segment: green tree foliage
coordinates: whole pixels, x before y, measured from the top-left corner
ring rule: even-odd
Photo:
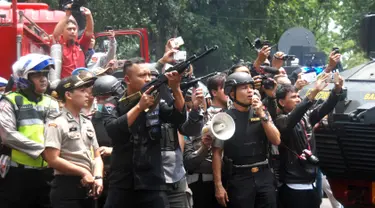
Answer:
[[[102,31],[106,25],[111,25],[118,29],[133,28],[146,28],[149,32],[150,54],[154,61],[163,55],[165,44],[169,38],[181,36],[185,39],[185,48],[190,55],[195,51],[201,50],[206,46],[218,45],[220,50],[195,65],[195,73],[199,75],[216,70],[224,70],[240,59],[249,60],[255,60],[256,52],[249,47],[245,40],[246,35],[252,40],[258,37],[266,38],[275,44],[283,33],[289,28],[299,26],[305,27],[313,32],[317,40],[317,47],[328,54],[334,45],[340,47],[342,52],[346,52],[344,58],[350,64],[344,64],[350,67],[365,60],[358,45],[358,24],[363,14],[375,9],[375,1],[365,0],[358,1],[344,0],[308,0],[304,1],[296,0],[170,0],[91,0],[88,4],[94,15],[96,31]],[[331,30],[330,24],[341,26],[341,30]]]

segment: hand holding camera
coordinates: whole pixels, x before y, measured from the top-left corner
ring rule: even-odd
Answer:
[[[311,81],[307,80],[309,78],[302,78],[303,73],[299,73],[298,76],[298,78],[295,84],[296,89],[301,90],[304,86],[308,85],[309,81],[310,82],[312,81],[310,80]]]
[[[162,64],[173,63],[174,61],[174,54],[178,51],[174,49],[172,49],[167,51],[166,51],[162,58],[158,61]]]
[[[193,88],[192,98],[193,106],[194,109],[199,109],[197,108],[202,107],[204,101],[204,97],[203,90],[202,88]]]
[[[343,87],[344,81],[342,77],[340,76],[338,72],[337,71],[334,75],[334,82],[335,86],[334,91],[335,89],[336,94],[341,93]]]
[[[319,159],[314,155],[313,155],[311,151],[307,149],[304,149],[302,152],[302,153],[299,157],[300,160],[308,161],[310,164],[314,165],[318,165],[319,163]]]
[[[92,15],[91,11],[87,8],[86,7],[82,7],[83,13],[85,16],[89,16]]]
[[[307,96],[310,101],[312,101],[314,100],[316,95],[326,87],[327,87],[328,83],[328,80],[330,76],[330,74],[324,73],[325,74],[321,73],[324,75],[318,76],[316,83],[315,81],[315,85],[313,90],[312,90],[308,96]]]
[[[261,63],[263,63],[269,56],[271,52],[271,47],[267,46],[269,45],[264,45],[260,50],[258,53],[258,61]]]
[[[334,50],[330,53],[329,58],[329,63],[326,69],[325,70],[326,73],[332,72],[336,67],[336,65],[340,62],[341,56],[341,55],[338,48],[334,48]]]

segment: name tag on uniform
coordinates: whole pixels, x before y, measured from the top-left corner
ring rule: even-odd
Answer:
[[[71,127],[69,130],[69,132],[77,131],[77,127]]]
[[[256,118],[252,118],[251,117],[250,122],[252,122],[260,121],[260,118],[258,117],[254,117]]]

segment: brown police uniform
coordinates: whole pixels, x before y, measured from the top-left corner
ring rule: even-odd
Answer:
[[[64,159],[76,165],[84,168],[93,173],[94,167],[94,151],[99,148],[92,123],[89,119],[81,114],[80,117],[80,121],[76,120],[67,109],[63,108],[62,112],[48,122],[46,127],[45,134],[46,139],[45,146],[55,148],[60,150],[60,158]],[[51,194],[51,201],[53,206],[63,203],[61,200],[65,200],[63,194],[76,199],[81,197],[89,207],[92,205],[92,200],[87,198],[87,189],[80,186],[81,176],[71,176],[68,174],[55,170],[55,178],[52,183]]]
[[[95,150],[99,148],[93,125],[88,117],[87,117],[80,113],[79,118],[74,118],[69,110],[64,107],[60,113],[49,116],[49,119],[45,127],[45,147],[55,148],[60,150],[59,157],[69,162],[86,169],[93,174],[95,165],[94,154]],[[76,176],[69,173],[62,172],[55,169],[55,178],[52,182],[50,196],[52,206],[62,208],[89,208],[93,207],[93,199],[87,196],[91,187],[83,187],[81,184],[81,176]],[[57,89],[59,95],[64,95],[66,91],[76,89],[90,83],[76,76],[72,76],[61,81]]]

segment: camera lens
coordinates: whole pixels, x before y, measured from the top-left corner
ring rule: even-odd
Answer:
[[[308,157],[307,155],[307,159],[311,164],[315,165],[318,165],[319,161],[319,159],[314,155],[309,155]]]

